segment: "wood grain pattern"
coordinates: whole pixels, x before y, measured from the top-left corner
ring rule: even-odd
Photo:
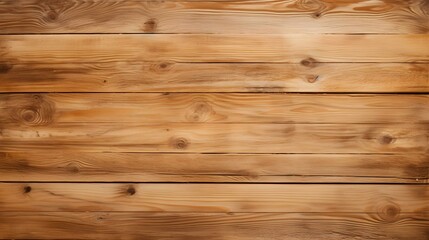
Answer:
[[[286,183],[291,182],[324,183],[427,183],[429,176],[429,157],[425,155],[386,155],[330,154],[157,154],[135,153],[82,153],[54,151],[47,152],[34,152],[0,153],[0,181],[37,181],[86,182],[271,182]]]
[[[0,183],[0,211],[118,211],[177,212],[285,212],[293,213],[298,212],[312,213],[316,212],[337,213],[376,213],[380,214],[417,213],[421,212],[427,214],[429,210],[429,204],[427,200],[429,196],[429,185],[333,185],[313,184],[309,185],[295,184],[147,184],[73,183]]]
[[[319,240],[343,240],[347,239],[364,240],[425,240],[429,237],[428,226],[429,218],[427,213],[400,213],[393,211],[376,214],[344,213],[229,213],[182,213],[92,212],[0,212],[0,238],[18,238],[27,239],[32,238],[55,239],[126,239],[169,240],[173,239],[186,240],[208,239],[213,240],[242,240],[246,239],[261,240],[271,239],[276,240],[312,240],[316,235]]]
[[[93,62],[132,61],[162,61],[185,62],[275,62],[300,63],[310,66],[319,62],[429,62],[429,34],[401,35],[337,35],[271,34],[268,39],[265,35],[239,34],[231,35],[175,34],[136,35],[132,34],[120,35],[71,35],[65,34],[63,35],[0,35],[0,54],[4,63],[11,65],[18,63],[48,63]]]
[[[325,95],[321,94],[313,95],[291,94],[197,94],[193,93],[163,94],[156,93],[134,94],[130,93],[123,94],[0,94],[0,121],[4,123],[16,123],[30,126],[47,124],[52,122],[59,123],[178,123],[186,122],[195,123],[211,122],[218,123],[414,123],[429,123],[429,96],[423,95]]]
[[[0,92],[384,92],[429,92],[429,64],[389,63],[319,63],[303,62],[303,64],[255,63],[200,63],[196,64],[165,62],[122,62],[102,63],[22,64],[13,61],[9,63],[5,62],[0,63]]]
[[[89,1],[75,0],[18,0],[14,1],[4,1],[0,6],[0,25],[1,33],[429,33],[429,6],[426,0],[415,0],[407,1],[385,0],[378,1],[364,0],[351,0],[343,1],[321,0],[304,1],[298,0],[226,1],[180,1],[94,0]]]
[[[166,124],[104,123],[52,123],[46,120],[31,126],[18,126],[14,124],[2,124],[0,139],[0,151],[8,152],[15,151],[54,150],[60,148],[64,150],[74,150],[88,152],[151,152],[218,153],[405,153],[425,153],[428,149],[428,124],[249,124],[243,123],[239,124],[177,123]]]

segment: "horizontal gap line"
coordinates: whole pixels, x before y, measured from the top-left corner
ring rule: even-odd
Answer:
[[[422,95],[429,95],[429,91],[425,92],[280,92],[276,91],[270,92],[256,91],[236,92],[197,92],[199,91],[191,92],[180,92],[158,91],[151,92],[143,91],[139,92],[131,91],[122,91],[100,92],[88,92],[66,91],[57,91],[45,92],[41,91],[33,92],[14,92],[0,92],[0,94],[54,94],[58,93],[67,94],[163,94],[167,95],[172,94],[216,94],[240,94],[244,95],[249,94],[272,95],[285,95],[289,94],[300,95],[353,95],[357,96],[364,95]]]
[[[225,212],[211,212],[203,211],[199,212],[193,211],[115,211],[107,210],[103,211],[97,210],[95,211],[0,211],[0,213],[29,213],[27,214],[34,213],[145,213],[152,214],[150,213],[173,214],[187,213],[192,214],[223,214],[230,215],[230,213],[247,214],[305,214],[378,214],[381,212],[322,212],[284,212],[280,211],[272,212],[266,212],[262,211],[254,212],[239,211]],[[412,211],[414,212],[401,211],[398,215],[405,214],[418,214],[418,212]]]
[[[105,153],[114,154],[126,153],[131,154],[178,154],[185,155],[190,154],[213,155],[334,155],[332,156],[339,155],[357,155],[355,156],[364,155],[372,155],[376,156],[379,155],[402,156],[416,155],[417,156],[424,156],[428,155],[424,152],[412,152],[405,154],[400,154],[387,152],[383,153],[305,153],[307,152],[301,153],[289,153],[285,152],[273,153],[260,153],[244,152],[246,153],[240,152],[165,152],[159,151],[161,152],[156,152],[146,151],[148,152],[120,151],[115,152],[103,151],[93,152],[74,150],[67,150],[41,149],[43,150],[38,149],[31,152],[38,154],[37,153],[49,152],[50,153],[57,151],[68,153],[72,152],[76,153],[89,154],[107,154]],[[22,151],[5,151],[0,149],[0,153],[22,153]]]
[[[255,32],[231,33],[199,32],[201,33],[195,32],[11,32],[7,33],[0,33],[0,36],[7,36],[9,35],[14,36],[18,35],[22,36],[43,35],[101,35],[164,35],[196,35],[201,36],[201,35],[234,36],[242,36],[240,35],[254,36],[275,35],[280,36],[307,35],[311,36],[318,35],[324,36],[322,35],[355,36],[390,36],[413,35],[426,35],[426,33],[418,33],[406,32],[402,33],[394,32],[390,33],[386,32],[385,33],[369,32],[358,32],[354,33],[346,32],[342,33],[338,32],[323,32],[317,33],[311,32],[281,33]]]
[[[365,182],[361,183],[339,182],[286,182],[170,182],[166,181],[158,182],[148,182],[130,181],[126,182],[108,181],[98,182],[100,181],[89,182],[77,181],[73,182],[63,181],[0,181],[0,184],[29,184],[33,183],[38,184],[83,184],[115,184],[119,185],[128,184],[142,184],[140,185],[149,184],[156,184],[165,185],[169,184],[182,185],[205,185],[203,184],[212,185],[266,185],[428,185],[428,183],[388,183],[390,182],[382,183],[375,183]]]

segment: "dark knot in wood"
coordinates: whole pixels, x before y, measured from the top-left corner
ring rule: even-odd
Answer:
[[[25,186],[24,189],[24,193],[30,193],[32,189],[30,186]]]
[[[136,192],[135,188],[133,186],[129,186],[127,189],[127,194],[131,195],[131,196],[135,194]]]
[[[381,144],[386,145],[393,143],[395,140],[395,138],[389,135],[385,135],[383,136],[382,136],[379,140]]]
[[[307,58],[303,60],[300,62],[303,66],[311,68],[316,66],[317,65],[317,61],[313,58],[309,57],[310,58]]]
[[[146,32],[150,32],[148,33],[154,32],[156,31],[157,25],[156,19],[152,18],[150,19],[148,19],[144,24],[143,31]]]

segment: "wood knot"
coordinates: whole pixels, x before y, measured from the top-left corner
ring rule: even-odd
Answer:
[[[307,75],[306,78],[308,83],[314,83],[319,79],[319,75]]]
[[[170,141],[170,145],[175,148],[178,149],[182,149],[182,150],[187,148],[189,144],[188,140],[184,138],[180,137],[178,138],[172,138]]]
[[[0,63],[0,74],[4,74],[10,71],[13,67],[13,65],[12,64],[4,63]]]
[[[320,12],[316,12],[312,14],[312,17],[316,19],[320,18],[322,15]]]
[[[126,191],[128,195],[133,196],[131,195],[135,195],[136,191],[134,187],[133,186],[129,186]]]
[[[54,21],[58,19],[58,13],[53,10],[52,10],[48,12],[47,15],[47,16],[50,21]]]
[[[393,222],[397,219],[400,214],[401,210],[399,206],[395,204],[391,203],[382,208],[381,211],[380,210],[378,214],[382,220],[389,222]]]
[[[203,122],[209,120],[210,116],[215,113],[210,105],[210,104],[205,101],[197,101],[192,104],[186,115],[186,119],[189,121],[194,122]]]
[[[14,95],[7,100],[7,106],[11,119],[19,123],[26,125],[34,126],[41,125],[47,125],[53,122],[54,115],[55,111],[55,107],[54,103],[44,98],[43,96],[39,95],[27,96],[29,95]]]
[[[382,136],[379,140],[380,143],[384,145],[387,145],[393,143],[395,140],[395,138],[389,135],[386,135]]]
[[[25,186],[23,190],[24,190],[24,193],[30,193],[32,190],[33,189],[29,186]]]
[[[156,19],[152,18],[150,19],[149,19],[144,23],[144,27],[143,28],[144,32],[150,32],[148,33],[154,32],[156,31],[157,25]]]
[[[79,173],[79,171],[80,171],[78,166],[74,163],[69,163],[66,167],[69,172],[75,174]]]
[[[305,59],[300,62],[301,64],[302,65],[306,67],[310,67],[311,68],[316,66],[317,64],[316,60],[315,59],[310,57],[310,58]]]

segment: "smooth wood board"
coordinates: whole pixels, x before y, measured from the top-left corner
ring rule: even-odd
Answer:
[[[429,92],[429,65],[416,63],[318,63],[307,61],[297,64],[265,63],[200,63],[146,62],[76,63],[39,64],[35,63],[23,64],[13,61],[9,62],[0,62],[0,92],[326,92],[335,93],[342,92],[385,93],[394,92],[403,93],[416,92],[420,93]]]
[[[391,35],[349,35],[335,34],[331,35],[281,34],[260,35],[250,34],[226,34],[222,35],[210,34],[160,34],[138,35],[133,34],[117,35],[99,35],[89,34],[75,35],[64,34],[60,35],[0,35],[0,54],[5,65],[13,65],[19,63],[88,63],[127,61],[166,61],[195,63],[208,62],[272,62],[301,63],[305,65],[311,65],[317,62],[422,62],[427,63],[429,59],[429,34]]]
[[[172,212],[259,212],[318,213],[322,212],[329,213],[429,213],[429,185],[338,185],[316,184],[305,185],[297,184],[156,184],[67,183],[0,183],[0,212],[25,211],[118,211]]]
[[[358,154],[161,154],[139,153],[93,153],[50,151],[46,152],[37,152],[0,153],[0,181],[24,182],[28,181],[59,182],[221,182],[234,182],[317,183],[404,183],[427,184],[429,176],[429,159],[427,155],[410,154],[406,155]]]
[[[228,1],[210,0],[206,1],[182,0],[171,1],[135,0],[66,0],[58,1],[17,0],[13,1],[4,1],[0,6],[0,33],[408,33],[429,33],[429,6],[426,0],[414,0],[408,1],[386,0],[379,1],[365,0],[351,0],[343,1],[321,0],[306,1],[298,0],[269,0],[247,1],[236,0]]]
[[[392,211],[371,214],[353,213],[164,213],[120,212],[0,212],[0,237],[28,239],[34,238],[55,239],[128,239],[169,240],[173,239],[186,240],[208,239],[213,240],[241,240],[245,239],[262,240],[270,239],[281,240],[311,240],[317,235],[317,239],[326,240],[343,240],[347,239],[366,240],[410,240],[425,240],[429,237],[428,228],[429,216],[425,213],[401,213]]]
[[[0,150],[5,152],[18,151],[54,150],[58,149],[88,152],[172,152],[195,153],[426,153],[429,147],[428,124],[284,124],[269,124],[233,123],[229,124],[187,123],[144,124],[128,123],[56,123],[34,126],[22,126],[4,123],[1,130],[0,139]]]
[[[147,93],[135,94],[131,93],[83,94],[0,94],[0,123],[14,123],[31,126],[46,125],[58,123],[220,123],[414,123],[429,123],[429,95],[337,95],[315,94],[310,95],[296,94],[213,94],[180,93],[174,94]]]

